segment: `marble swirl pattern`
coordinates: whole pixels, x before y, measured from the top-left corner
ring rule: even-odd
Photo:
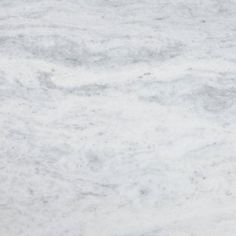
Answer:
[[[0,0],[0,236],[236,236],[236,0],[36,0]]]

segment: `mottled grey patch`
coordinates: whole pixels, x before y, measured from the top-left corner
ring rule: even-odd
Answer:
[[[140,196],[145,197],[149,195],[150,193],[150,189],[146,187],[144,187],[140,189],[139,192]]]
[[[87,164],[89,169],[95,172],[100,171],[102,169],[103,165],[103,161],[101,157],[96,153],[90,150],[86,152],[86,158]]]
[[[213,113],[217,113],[229,110],[235,103],[236,99],[236,95],[235,80],[231,78],[226,79],[218,78],[208,79],[204,78],[196,78],[192,76],[186,77],[171,81],[159,81],[155,80],[155,78],[147,80],[140,78],[136,83],[131,86],[136,89],[136,94],[142,101],[156,103],[163,105],[178,105],[187,107],[191,107],[199,109],[203,109],[208,112]]]
[[[154,103],[152,102],[157,103],[163,105],[166,103],[161,96],[157,95],[152,95],[154,96],[147,96],[149,97],[145,96],[140,96],[139,99],[145,101],[145,102],[149,102]]]
[[[12,55],[19,53],[23,53],[24,57],[30,57],[46,59],[46,60],[65,63],[65,64],[78,65],[85,63],[88,57],[89,52],[86,50],[86,46],[82,42],[76,42],[72,40],[68,39],[64,36],[54,35],[48,36],[42,35],[44,36],[33,36],[19,35],[14,37],[6,36],[0,38],[0,51]]]
[[[132,45],[133,38],[124,39],[120,36],[115,39],[110,39],[99,38],[95,41],[91,36],[87,35],[87,40],[78,39],[74,38],[70,38],[56,34],[50,35],[44,35],[30,36],[23,33],[22,34],[11,36],[4,36],[0,37],[0,52],[4,53],[11,56],[19,54],[27,58],[37,58],[46,60],[55,63],[61,63],[68,66],[100,66],[107,65],[105,66],[125,65],[135,63],[160,61],[175,57],[181,53],[184,45],[178,41],[168,40],[165,44],[160,47],[156,47],[144,44],[140,39],[136,46]],[[23,25],[19,25],[15,27],[21,27],[22,29],[35,28],[34,25],[25,26]],[[77,30],[81,31],[85,34],[84,30],[78,28]],[[51,26],[45,26],[46,31]],[[41,29],[43,29],[44,25],[41,25]],[[51,25],[52,29],[56,25]]]
[[[236,96],[236,89],[232,88],[230,89],[218,88],[210,86],[205,85],[200,89],[196,91],[193,92],[190,96],[190,97],[194,102],[205,110],[209,112],[216,113],[224,111],[232,107],[233,104],[235,104]]]
[[[104,84],[88,84],[90,85],[85,85],[78,87],[70,89],[67,89],[63,88],[63,90],[69,93],[71,93],[82,96],[95,96],[105,94],[103,93],[109,89],[109,86]]]
[[[55,89],[58,87],[52,82],[51,77],[52,75],[50,73],[44,72],[39,72],[38,75],[38,79],[40,83],[40,85],[48,89]]]

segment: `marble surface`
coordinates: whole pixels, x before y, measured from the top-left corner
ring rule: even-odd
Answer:
[[[0,236],[236,236],[236,55],[236,0],[41,0],[0,0],[0,209]]]

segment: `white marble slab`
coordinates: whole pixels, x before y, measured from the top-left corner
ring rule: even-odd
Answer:
[[[236,236],[236,39],[236,0],[230,0],[23,0],[0,0],[0,198],[0,236]]]

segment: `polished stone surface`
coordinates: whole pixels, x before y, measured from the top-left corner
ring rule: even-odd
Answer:
[[[236,230],[236,0],[61,0],[0,0],[0,209],[0,236],[236,236]]]

